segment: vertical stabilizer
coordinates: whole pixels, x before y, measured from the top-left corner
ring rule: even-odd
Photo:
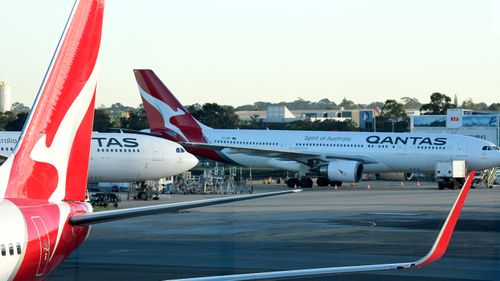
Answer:
[[[67,200],[84,200],[85,196],[93,119],[96,84],[96,67],[101,37],[104,4],[104,0],[80,0],[75,2],[74,6],[37,96],[14,153],[0,168],[0,197],[34,199],[54,201]]]
[[[179,142],[189,141],[196,142],[205,142],[203,135],[202,124],[197,121],[179,102],[175,97],[156,75],[152,70],[146,69],[135,69],[134,72],[139,88],[140,93],[150,126],[151,132],[161,134],[171,140]]]

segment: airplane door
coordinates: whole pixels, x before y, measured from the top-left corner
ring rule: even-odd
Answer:
[[[39,261],[36,273],[36,278],[44,276],[49,260],[51,254],[50,243],[50,239],[48,235],[48,231],[46,226],[44,222],[41,217],[37,216],[32,216],[31,219],[39,238],[40,251],[39,252]]]
[[[467,146],[465,142],[461,142],[459,141],[456,146],[456,155],[459,156],[467,156]]]
[[[153,160],[156,161],[161,161],[163,160],[163,156],[161,148],[161,144],[157,142],[153,141],[152,143],[153,153]]]

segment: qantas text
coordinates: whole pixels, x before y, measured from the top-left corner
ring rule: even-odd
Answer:
[[[109,147],[113,146],[120,147],[125,147],[130,148],[137,147],[140,145],[139,144],[136,139],[132,138],[124,138],[121,140],[119,140],[115,138],[97,137],[93,137],[92,139],[97,141],[99,147]]]
[[[439,146],[446,145],[447,141],[447,138],[443,137],[434,138],[413,136],[411,137],[394,137],[388,136],[383,138],[379,136],[374,135],[366,138],[366,141],[371,144],[395,144],[426,145],[435,145]]]

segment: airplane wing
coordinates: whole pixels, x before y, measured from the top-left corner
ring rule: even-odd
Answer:
[[[364,164],[378,163],[377,159],[361,154],[346,154],[331,152],[326,153],[306,152],[302,152],[286,149],[266,148],[262,148],[239,146],[212,144],[192,142],[184,142],[179,143],[185,147],[202,148],[221,151],[223,149],[225,154],[246,154],[250,155],[272,157],[287,160],[294,160],[301,163],[307,164],[309,160],[318,160],[327,162],[333,160],[339,159],[346,160],[352,160],[361,162]]]
[[[174,203],[164,204],[142,207],[105,211],[93,213],[88,213],[76,214],[69,219],[70,224],[75,225],[90,225],[110,221],[128,218],[150,215],[168,212],[175,212],[180,210],[220,204],[260,198],[299,192],[302,190],[298,189],[296,190],[291,190],[248,195],[233,196],[227,197],[200,200]]]
[[[222,281],[244,280],[283,279],[317,277],[346,273],[354,273],[391,270],[419,268],[438,260],[444,255],[449,243],[455,226],[470,188],[471,183],[476,171],[472,171],[468,176],[465,184],[459,194],[432,247],[430,251],[425,256],[420,259],[415,261],[398,263],[350,266],[322,268],[281,271],[241,274],[181,279],[175,280],[192,281],[209,281],[213,280]]]

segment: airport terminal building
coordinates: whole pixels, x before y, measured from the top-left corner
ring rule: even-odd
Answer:
[[[432,132],[458,134],[470,136],[490,141],[496,145],[500,145],[500,112],[487,113],[475,112],[470,110],[458,109],[449,109],[446,115],[426,115],[410,116],[410,128],[411,132]]]

